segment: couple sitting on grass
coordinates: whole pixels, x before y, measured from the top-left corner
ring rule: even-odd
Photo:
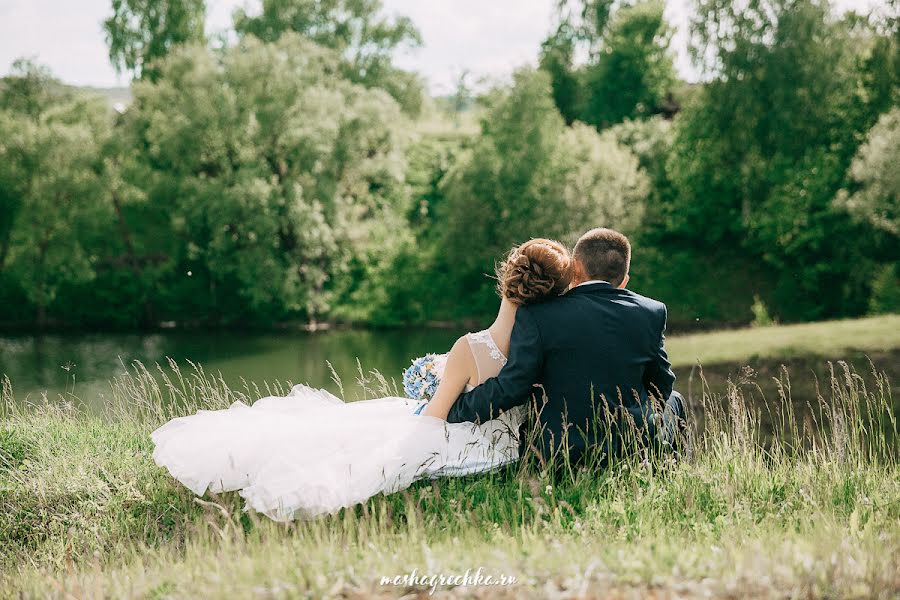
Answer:
[[[572,254],[559,242],[536,238],[513,249],[498,269],[500,306],[496,320],[488,329],[460,337],[449,353],[434,360],[440,384],[427,402],[394,397],[346,403],[325,391],[298,385],[285,397],[265,397],[250,406],[237,402],[227,409],[173,419],[154,432],[154,460],[195,493],[239,490],[248,507],[277,520],[314,517],[365,501],[376,494],[400,491],[418,479],[465,475],[495,469],[529,454],[543,465],[577,466],[607,464],[633,445],[670,450],[684,422],[683,398],[673,390],[674,377],[664,346],[666,305],[626,290],[631,250],[629,240],[619,232],[599,227],[580,237]]]

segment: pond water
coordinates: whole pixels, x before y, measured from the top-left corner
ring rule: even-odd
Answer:
[[[105,334],[0,335],[0,374],[10,377],[17,403],[38,401],[45,391],[51,399],[70,392],[90,407],[100,393],[109,391],[109,380],[125,371],[126,366],[137,360],[149,367],[158,362],[164,364],[169,357],[188,369],[188,360],[201,364],[207,373],[221,373],[228,385],[241,387],[241,378],[260,384],[277,380],[303,383],[337,392],[328,363],[330,362],[344,383],[344,392],[347,400],[363,398],[363,391],[356,383],[358,373],[357,360],[365,371],[378,370],[387,377],[400,381],[403,369],[415,358],[430,352],[445,352],[463,331],[440,329],[405,329],[384,331],[347,330],[306,333],[169,332],[148,334]]]
[[[189,360],[201,365],[208,374],[220,374],[229,386],[243,390],[242,379],[259,384],[276,381],[307,384],[339,393],[339,388],[332,379],[329,361],[344,384],[344,397],[348,400],[364,399],[365,393],[357,383],[359,363],[365,373],[376,370],[400,384],[402,373],[412,359],[430,352],[445,352],[464,330],[418,328],[394,330],[339,330],[311,333],[184,332],[174,331],[149,334],[111,334],[107,333],[32,335],[0,334],[0,375],[11,378],[16,404],[40,401],[44,393],[54,401],[61,395],[93,411],[101,412],[104,395],[109,397],[111,379],[121,374],[136,360],[151,368],[156,363],[166,364],[167,357],[176,360],[185,372],[190,370]],[[888,374],[896,408],[895,414],[900,414],[900,350],[873,353],[849,352],[834,357],[802,356],[762,359],[751,358],[747,362],[705,365],[703,371],[709,390],[719,397],[725,393],[729,381],[741,382],[748,376],[742,364],[752,365],[755,376],[741,389],[748,401],[759,404],[762,396],[776,403],[779,397],[774,378],[781,377],[783,364],[789,368],[795,410],[804,413],[809,406],[818,406],[817,394],[820,382],[828,397],[829,382],[827,359],[846,359],[863,375],[870,389],[874,384],[868,359]],[[684,393],[693,407],[699,405],[702,385],[697,370],[683,366],[676,368],[677,388]]]

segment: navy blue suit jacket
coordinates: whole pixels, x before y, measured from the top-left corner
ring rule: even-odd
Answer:
[[[619,423],[626,410],[639,426],[643,426],[651,408],[651,396],[664,402],[672,392],[675,379],[664,345],[667,308],[661,302],[601,282],[578,286],[561,296],[545,302],[519,307],[512,333],[508,362],[498,375],[459,397],[448,415],[448,422],[485,422],[518,405],[528,403],[535,408],[519,435],[525,436],[536,431],[533,438],[544,455],[564,446],[571,453],[578,454],[608,438],[610,418]],[[545,395],[533,398],[535,384],[542,384]]]

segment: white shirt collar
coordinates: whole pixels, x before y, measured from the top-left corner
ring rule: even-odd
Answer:
[[[600,283],[604,283],[610,285],[609,282],[602,280],[590,280],[581,283],[576,286],[577,287],[593,284]]]

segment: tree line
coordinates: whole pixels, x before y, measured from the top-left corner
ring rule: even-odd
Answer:
[[[728,0],[694,0],[689,44],[701,83],[679,81],[671,61],[671,30],[659,0],[560,0],[536,68],[520,68],[509,82],[470,100],[464,87],[448,102],[429,99],[418,76],[394,66],[396,50],[422,42],[410,19],[384,17],[378,0],[263,0],[260,13],[235,12],[233,38],[206,39],[203,0],[112,0],[112,15],[104,24],[113,66],[134,76],[129,106],[115,112],[104,99],[64,85],[34,61],[19,60],[0,84],[0,300],[3,325],[120,328],[157,327],[161,322],[213,326],[265,326],[288,322],[339,321],[383,325],[488,318],[495,308],[493,263],[515,243],[539,235],[571,242],[586,228],[603,224],[623,230],[634,240],[633,290],[666,300],[673,325],[745,323],[752,319],[811,320],[900,310],[900,108],[900,31],[895,0],[871,15],[838,14],[820,0],[751,0],[739,9]],[[459,126],[460,110],[479,119],[475,131]],[[422,126],[437,113],[446,122],[440,128]]]

